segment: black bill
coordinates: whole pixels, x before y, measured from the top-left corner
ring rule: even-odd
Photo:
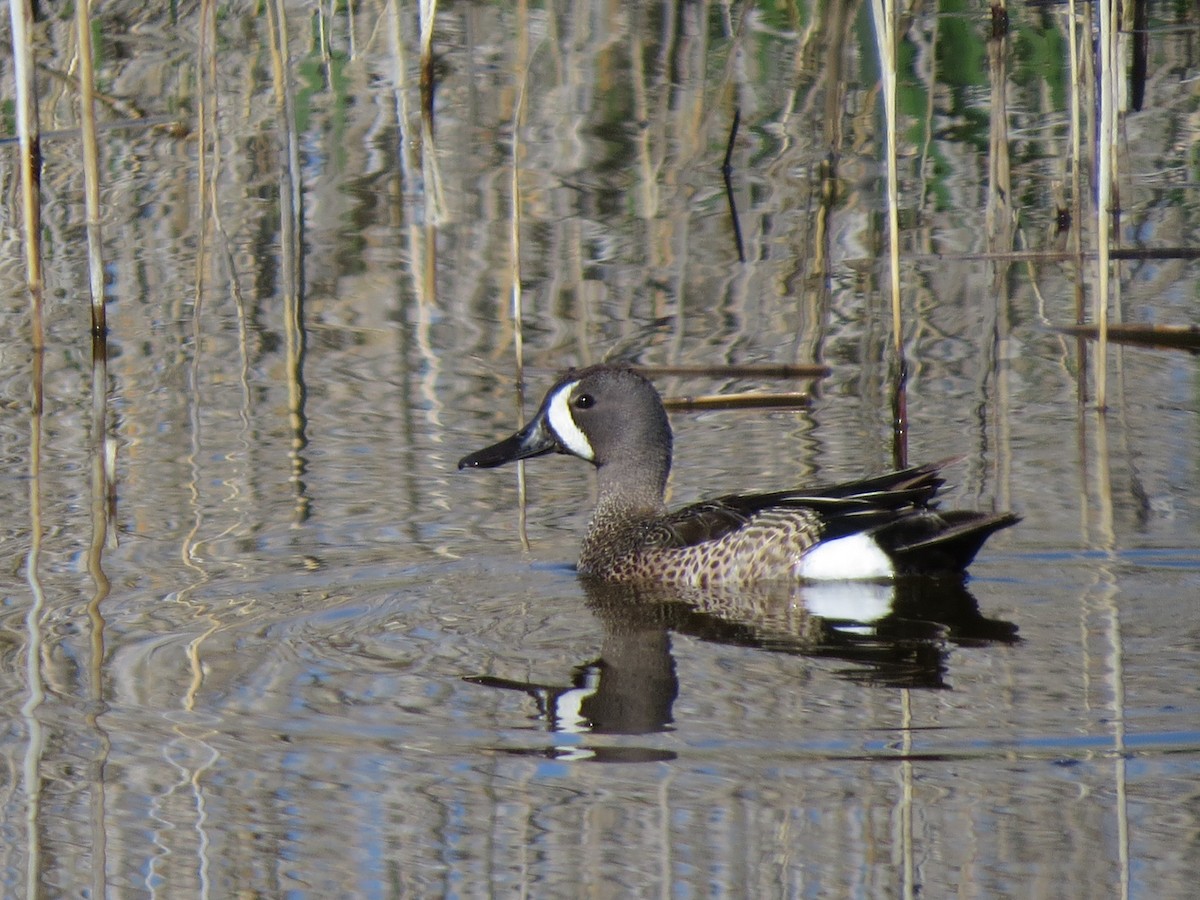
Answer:
[[[547,424],[543,415],[539,414],[535,419],[514,435],[497,443],[463,457],[458,464],[458,469],[471,468],[491,468],[522,459],[533,457],[556,451],[563,452],[559,442]]]

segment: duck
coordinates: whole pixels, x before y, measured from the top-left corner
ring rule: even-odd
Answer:
[[[549,389],[532,419],[513,435],[461,458],[457,469],[484,469],[554,453],[573,455],[593,465],[596,477],[596,502],[582,541],[577,566],[580,575],[617,583],[652,583],[682,587],[733,586],[783,580],[795,582],[886,581],[913,576],[966,578],[967,569],[989,536],[1020,521],[1014,513],[939,509],[935,496],[945,482],[940,471],[954,459],[909,467],[844,483],[753,493],[731,493],[669,511],[664,500],[672,463],[673,433],[661,396],[649,380],[629,366],[607,363],[565,371]]]

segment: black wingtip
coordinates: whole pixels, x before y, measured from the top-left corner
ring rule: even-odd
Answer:
[[[889,551],[904,574],[964,573],[984,544],[994,533],[1017,524],[1022,518],[1014,513],[987,513],[965,510],[949,510],[897,522]]]

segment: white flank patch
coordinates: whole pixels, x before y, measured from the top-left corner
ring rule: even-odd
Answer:
[[[863,534],[853,534],[848,536],[819,544],[802,555],[796,565],[795,574],[802,579],[817,581],[879,579],[892,578],[896,573],[889,557],[870,536]]]
[[[569,402],[572,391],[578,385],[578,381],[565,384],[552,397],[548,407],[547,417],[552,430],[562,443],[573,454],[587,461],[594,461],[594,452],[586,436],[576,424],[570,409]]]

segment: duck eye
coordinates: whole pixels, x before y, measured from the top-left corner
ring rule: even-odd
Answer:
[[[575,408],[584,409],[589,409],[594,405],[595,401],[594,397],[589,394],[585,393],[576,397],[574,401]]]

